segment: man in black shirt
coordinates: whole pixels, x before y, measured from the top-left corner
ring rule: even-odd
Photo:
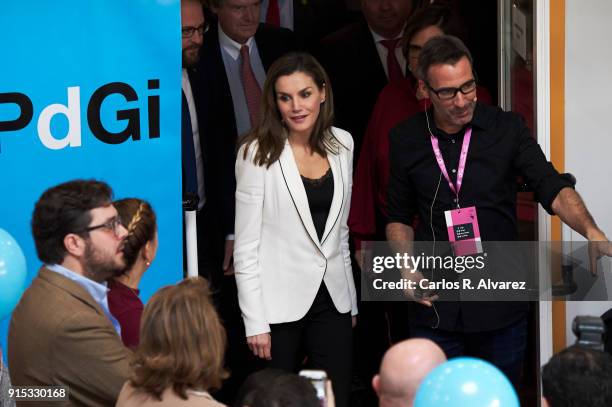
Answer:
[[[603,255],[612,255],[612,247],[603,233],[596,225],[570,181],[562,177],[547,160],[521,118],[514,113],[477,103],[476,86],[471,55],[463,43],[455,37],[443,36],[429,41],[421,51],[418,69],[419,85],[431,100],[433,108],[398,125],[390,134],[390,178],[388,194],[388,212],[387,237],[396,251],[409,253],[412,241],[449,241],[445,211],[461,208],[474,208],[482,241],[512,241],[517,239],[516,201],[517,175],[521,175],[535,192],[535,198],[551,215],[556,214],[568,225],[591,241],[596,241],[594,258]],[[435,340],[449,356],[470,355],[486,359],[498,366],[517,385],[526,344],[526,302],[433,302],[434,297],[418,297],[411,323],[411,334]],[[403,274],[414,280],[422,277],[419,272],[412,274],[403,269]],[[411,226],[416,215],[421,220],[414,231]]]

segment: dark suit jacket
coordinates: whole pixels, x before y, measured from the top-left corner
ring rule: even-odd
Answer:
[[[188,172],[197,172],[195,161],[195,152],[190,150],[192,146],[195,149],[194,143],[190,140],[191,144],[190,148],[184,145],[186,139],[193,137],[192,128],[186,129],[191,126],[190,114],[185,95],[183,91],[181,91],[183,101],[181,109],[181,133],[182,175],[182,181],[183,201],[186,197],[186,193],[191,193],[197,195],[197,178],[201,175],[197,174],[194,180],[195,184],[195,190],[191,190],[192,188],[187,180],[194,175]],[[194,69],[187,69],[189,80],[194,98],[194,104],[196,90],[200,87],[198,75]],[[197,114],[198,109],[206,108],[207,101],[203,100],[201,106],[194,106]],[[206,160],[205,152],[203,148],[201,158],[203,166],[205,166]],[[190,159],[186,159],[187,154],[191,154],[194,162],[190,163]],[[198,123],[198,129],[202,135],[202,124]],[[187,168],[187,163],[193,164],[193,168]]]
[[[350,132],[355,142],[355,157],[359,157],[362,142],[369,119],[378,96],[388,81],[371,33],[364,18],[322,39],[321,54],[321,60],[329,75],[334,97],[335,112],[336,118],[335,125]]]
[[[43,267],[23,295],[12,316],[9,329],[8,352],[11,379],[13,386],[68,386],[70,395],[70,405],[89,406],[107,406],[115,404],[123,384],[131,373],[128,363],[129,351],[123,344],[108,317],[85,289],[77,283],[55,272]],[[34,401],[31,405],[40,405]]]
[[[295,33],[298,45],[302,49],[315,53],[318,49],[320,41],[323,37],[332,33],[345,25],[347,14],[346,5],[344,0],[293,0],[294,24],[293,30]]]
[[[197,226],[206,229],[207,239],[212,239],[209,245],[205,267],[216,267],[223,255],[222,249],[225,236],[234,232],[234,197],[236,185],[234,173],[234,168],[238,138],[231,92],[221,53],[217,25],[213,24],[210,30],[205,34],[201,51],[200,62],[197,68],[197,85],[192,87],[197,107],[202,147],[205,151],[206,159],[204,164],[206,195],[206,203],[203,223]],[[288,29],[276,28],[266,24],[260,24],[255,39],[263,65],[266,71],[277,58],[294,49],[295,45],[295,35]]]

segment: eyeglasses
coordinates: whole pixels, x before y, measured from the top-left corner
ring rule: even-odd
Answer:
[[[117,217],[113,217],[113,218],[106,222],[106,223],[94,226],[88,227],[83,231],[89,232],[94,230],[103,228],[107,229],[111,231],[117,236],[119,235],[120,227],[123,226],[121,220]]]
[[[435,89],[427,82],[425,82],[426,86],[433,92],[437,95],[439,99],[444,100],[451,100],[457,95],[458,91],[465,95],[475,91],[477,86],[476,81],[477,80],[473,79],[466,82],[459,87],[458,88],[450,87]]]
[[[205,23],[197,27],[183,27],[182,30],[182,38],[187,39],[187,38],[191,38],[196,32],[201,36],[208,31],[209,27],[209,25]]]

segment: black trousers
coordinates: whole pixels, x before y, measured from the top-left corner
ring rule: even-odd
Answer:
[[[340,314],[336,309],[324,283],[322,283],[311,307],[305,316],[298,321],[271,325],[272,349],[272,359],[269,363],[269,367],[296,372],[303,368],[324,370],[332,381],[333,388],[337,407],[348,407],[351,376],[352,350],[352,329],[350,312]],[[307,359],[306,366],[302,366],[304,354]]]

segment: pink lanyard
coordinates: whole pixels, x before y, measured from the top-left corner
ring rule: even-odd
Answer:
[[[442,173],[447,181],[450,188],[456,195],[456,199],[457,207],[459,207],[459,192],[462,184],[466,163],[467,155],[471,138],[472,130],[470,126],[465,132],[460,157],[456,183],[456,187],[452,182],[448,174],[439,146],[438,140],[435,136],[431,135],[430,139],[433,148],[437,163]]]

